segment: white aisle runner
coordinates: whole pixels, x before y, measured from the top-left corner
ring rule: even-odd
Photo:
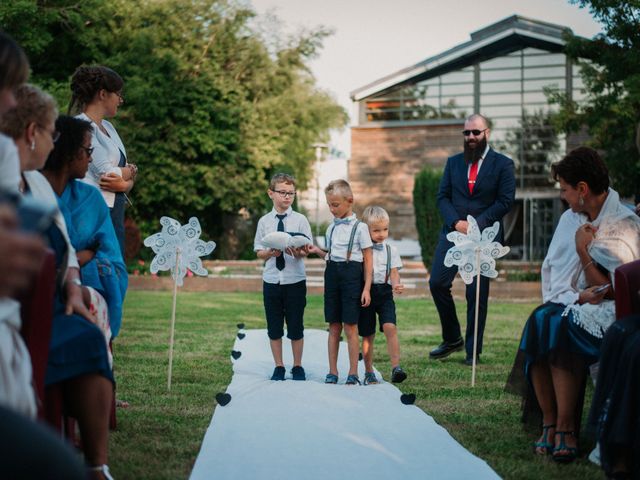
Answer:
[[[283,382],[270,381],[273,363],[266,330],[248,330],[244,339],[236,339],[234,350],[241,352],[241,357],[233,362],[234,375],[227,391],[232,397],[229,405],[216,407],[191,475],[192,480],[294,480],[457,479],[494,479],[499,477],[484,461],[468,452],[428,415],[414,405],[403,405],[400,400],[401,391],[389,383],[367,386],[344,386],[348,365],[346,344],[341,342],[339,359],[340,379],[339,385],[324,385],[324,378],[327,372],[327,331],[306,329],[303,363],[308,381],[292,381],[290,373],[292,362],[290,341],[283,339],[287,380]],[[365,372],[360,361],[360,377]]]

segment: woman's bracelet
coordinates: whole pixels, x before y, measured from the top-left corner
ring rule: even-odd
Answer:
[[[584,273],[588,267],[594,263],[593,259],[592,261],[591,259],[586,265],[582,266],[581,271],[580,269],[580,274]]]

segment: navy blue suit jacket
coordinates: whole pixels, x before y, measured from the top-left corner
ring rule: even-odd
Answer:
[[[444,221],[443,235],[453,230],[453,223],[459,220],[466,220],[467,215],[473,216],[476,220],[481,231],[498,220],[501,225],[497,240],[501,241],[503,237],[502,217],[512,208],[515,197],[516,184],[513,161],[507,157],[490,149],[480,168],[472,195],[468,191],[468,165],[465,161],[462,153],[448,158],[437,197],[437,204]]]

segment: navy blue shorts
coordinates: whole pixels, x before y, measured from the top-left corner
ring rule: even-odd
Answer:
[[[376,320],[376,314],[377,314],[380,326],[380,331],[383,332],[383,324],[387,323],[396,324],[396,312],[391,285],[387,284],[373,284],[371,290],[371,302],[369,306],[361,308],[360,318],[358,324],[359,335],[363,337],[371,336],[375,334]]]
[[[340,262],[328,261],[324,276],[324,308],[325,320],[328,324],[336,322],[354,325],[358,323],[361,306],[361,296],[364,284],[363,277],[363,263],[354,261],[346,262]]]
[[[303,322],[304,312],[306,305],[306,281],[303,281],[292,284],[282,285],[263,282],[263,299],[267,323],[268,335],[270,339],[275,340],[282,338],[284,334],[284,326],[285,320],[287,325],[287,337],[291,340],[298,340],[303,338],[304,327]]]

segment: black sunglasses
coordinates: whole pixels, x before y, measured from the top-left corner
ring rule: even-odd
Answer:
[[[465,136],[469,136],[472,134],[475,136],[477,136],[481,134],[483,132],[487,130],[487,128],[486,128],[482,130],[475,129],[473,130],[463,130],[462,133]]]

